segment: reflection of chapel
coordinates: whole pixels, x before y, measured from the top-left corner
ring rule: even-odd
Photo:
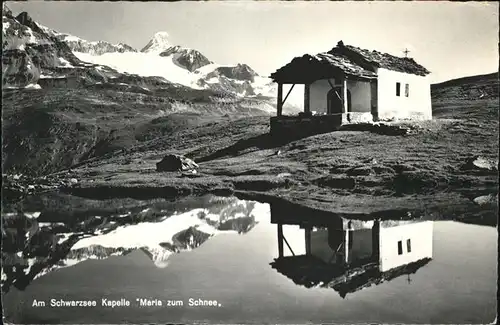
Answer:
[[[291,218],[278,212],[279,208],[272,209],[272,223],[276,223],[278,228],[278,257],[272,266],[280,272],[290,277],[299,284],[310,286],[321,285],[331,287],[344,294],[356,291],[368,286],[392,279],[406,274],[406,280],[410,285],[411,281],[410,275],[426,264],[432,259],[433,251],[432,241],[433,235],[433,221],[381,221],[377,220],[365,222],[357,220],[348,220],[330,215],[325,218]],[[305,230],[305,255],[295,256],[283,233],[283,224],[296,224]],[[285,256],[285,252],[291,252],[293,256]]]

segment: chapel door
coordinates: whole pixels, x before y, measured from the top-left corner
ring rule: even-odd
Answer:
[[[327,113],[334,116],[333,121],[334,124],[340,126],[342,121],[343,105],[341,93],[341,88],[334,88],[329,91],[327,95]]]

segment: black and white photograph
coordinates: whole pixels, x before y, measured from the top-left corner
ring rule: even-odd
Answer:
[[[499,2],[476,1],[238,1],[5,1],[2,5],[2,90],[1,297],[3,324],[493,324],[497,323],[499,143]]]

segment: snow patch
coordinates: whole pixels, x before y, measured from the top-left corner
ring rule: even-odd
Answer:
[[[42,75],[44,74],[40,75],[40,79],[64,79],[68,77],[66,75],[58,76]]]
[[[29,44],[34,44],[38,43],[37,39],[33,33],[34,32],[30,29],[27,29],[26,31],[28,38],[26,42]]]
[[[59,237],[58,242],[58,244],[60,244],[67,240],[67,239],[76,233],[70,232],[68,233],[59,233],[58,232],[57,237]]]
[[[61,57],[59,59],[60,63],[63,67],[74,68],[74,66],[69,62],[65,59]]]
[[[121,226],[111,232],[103,235],[85,238],[77,242],[72,248],[75,249],[86,247],[93,245],[99,245],[105,247],[122,247],[126,248],[155,247],[159,247],[159,243],[166,242],[171,242],[173,235],[194,225],[199,230],[213,236],[217,231],[197,217],[198,213],[204,211],[204,209],[195,209],[188,212],[170,217],[161,222],[146,222],[134,225],[129,225]]]
[[[10,22],[6,21],[3,21],[2,28],[3,26],[3,34],[6,34],[7,28],[8,30],[10,26]]]
[[[265,222],[270,221],[271,215],[270,205],[266,203],[255,202],[254,209],[253,207],[252,214],[257,222]]]
[[[37,219],[41,214],[41,212],[25,212],[24,214],[27,218],[32,219]]]
[[[107,66],[116,70],[122,73],[136,74],[142,76],[153,76],[162,77],[172,82],[197,89],[203,89],[195,84],[198,79],[196,75],[177,65],[172,61],[172,57],[163,57],[150,53],[138,53],[134,52],[116,53],[105,53],[99,56],[94,56],[87,53],[73,52],[80,60],[94,64]]]
[[[25,86],[25,89],[42,89],[40,85],[36,84],[27,84],[29,85]]]
[[[59,226],[63,226],[66,224],[62,222],[40,222],[37,224],[41,227]]]

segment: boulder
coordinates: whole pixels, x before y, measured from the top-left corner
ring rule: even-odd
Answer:
[[[473,199],[474,203],[475,203],[481,206],[488,205],[498,205],[498,195],[488,194],[490,195],[485,195],[477,197]]]
[[[463,166],[462,168],[468,170],[488,170],[492,171],[494,170],[498,170],[498,162],[495,162],[489,159],[479,156],[474,156],[476,157],[469,158]]]
[[[194,161],[181,155],[171,154],[167,154],[161,161],[156,164],[156,168],[158,172],[185,171],[189,171],[199,167]]]

